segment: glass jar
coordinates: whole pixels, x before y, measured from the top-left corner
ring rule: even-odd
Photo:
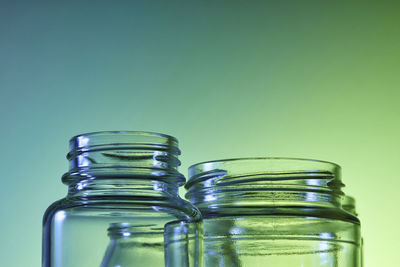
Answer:
[[[67,196],[51,205],[47,210],[44,216],[42,267],[99,267],[200,266],[202,261],[199,255],[201,247],[201,219],[199,211],[190,203],[180,198],[178,194],[178,187],[184,184],[186,178],[176,170],[180,163],[177,157],[180,153],[176,139],[167,135],[145,132],[99,132],[75,136],[70,141],[70,151],[67,156],[70,164],[69,172],[63,175],[62,180],[68,187]]]
[[[189,179],[186,185],[188,190],[186,197],[199,208],[203,216],[204,244],[204,266],[238,266],[247,267],[268,266],[281,267],[317,266],[360,267],[360,224],[352,205],[352,199],[346,197],[342,191],[343,184],[340,175],[340,167],[333,163],[313,160],[282,158],[248,158],[213,161],[196,164],[189,168]]]

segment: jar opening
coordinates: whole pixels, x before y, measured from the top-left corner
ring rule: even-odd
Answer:
[[[195,164],[189,167],[189,178],[185,187],[189,189],[195,184],[213,178],[215,183],[222,185],[228,182],[233,183],[240,183],[244,182],[297,180],[325,178],[330,179],[331,185],[335,180],[336,184],[340,184],[341,179],[340,166],[334,163],[318,160],[294,158],[280,158],[267,157],[263,158],[241,158],[221,160],[211,161]],[[212,185],[208,181],[207,185]],[[218,176],[218,180],[214,179]]]
[[[71,180],[77,180],[73,177],[85,176],[110,178],[116,173],[120,177],[157,177],[163,180],[163,177],[173,177],[177,178],[173,182],[181,185],[185,178],[176,170],[180,164],[178,157],[180,153],[177,139],[168,135],[150,132],[136,131],[103,131],[77,135],[70,139],[70,150],[67,155],[70,165],[69,172],[64,175],[63,180],[67,183]]]
[[[180,155],[180,151],[178,148],[178,140],[174,137],[167,135],[158,133],[141,131],[103,131],[99,132],[94,132],[77,135],[71,138],[69,142],[70,148],[67,158],[69,159],[78,154],[91,151],[104,150],[111,150],[116,148],[135,149],[144,149],[152,147],[172,152],[173,154]]]
[[[212,214],[228,209],[249,208],[253,210],[265,208],[271,209],[292,208],[327,208],[340,207],[344,194],[341,189],[345,186],[341,181],[340,166],[334,163],[324,161],[292,158],[241,158],[206,162],[193,165],[189,168],[189,179],[185,186],[187,190],[186,198],[195,205],[205,214]]]

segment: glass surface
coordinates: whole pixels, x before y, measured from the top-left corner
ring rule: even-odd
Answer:
[[[298,159],[272,158],[250,158],[215,161],[202,163],[191,166],[189,170],[189,180],[186,186],[188,190],[186,197],[199,208],[203,216],[204,238],[204,266],[240,266],[244,267],[267,266],[297,267],[304,266],[361,267],[360,246],[360,227],[355,211],[354,200],[343,193],[339,166],[328,162]]]
[[[44,216],[43,245],[43,267],[102,267],[201,266],[201,245],[200,241],[201,219],[198,210],[188,202],[181,199],[178,194],[178,187],[183,185],[185,178],[176,170],[180,163],[178,159],[179,151],[175,138],[160,134],[141,132],[101,132],[77,136],[71,139],[70,144],[71,149],[67,157],[70,162],[70,171],[63,176],[63,181],[68,187],[68,193],[66,197],[56,202],[48,208]]]

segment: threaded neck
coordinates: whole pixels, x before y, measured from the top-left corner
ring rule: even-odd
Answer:
[[[149,177],[179,186],[183,185],[185,178],[176,170],[180,164],[178,158],[180,151],[178,147],[178,142],[174,137],[162,134],[148,132],[130,131],[109,131],[107,132],[97,132],[84,134],[73,137],[70,141],[70,150],[67,156],[70,166],[69,171],[63,177],[63,182],[67,184],[80,179],[87,179],[88,177],[105,178],[119,177],[132,178],[142,178]]]
[[[304,210],[308,208],[341,208],[344,195],[342,191],[344,185],[341,181],[340,168],[337,164],[323,161],[291,158],[242,158],[205,162],[193,165],[189,169],[189,179],[185,187],[188,191],[186,197],[192,204],[196,205],[206,217],[216,213],[220,214],[226,211],[234,209],[236,213],[245,212],[251,213],[257,210],[263,212],[267,211],[271,213],[284,211],[288,209],[300,209]]]

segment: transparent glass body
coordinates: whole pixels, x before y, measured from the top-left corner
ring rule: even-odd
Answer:
[[[98,267],[201,266],[201,217],[197,209],[188,202],[181,199],[178,194],[178,187],[184,184],[185,178],[176,170],[180,163],[177,157],[180,153],[175,138],[161,134],[142,132],[101,132],[81,135],[72,138],[70,142],[70,151],[67,157],[70,163],[70,170],[61,178],[68,187],[67,196],[51,205],[46,211],[43,221],[43,254],[42,267]]]
[[[333,163],[311,160],[280,158],[247,158],[206,162],[191,166],[189,170],[189,180],[186,186],[188,190],[186,197],[199,208],[203,216],[204,244],[204,266],[239,266],[248,267],[267,266],[298,267],[302,266],[357,267],[361,266],[360,239],[360,223],[355,214],[354,199],[345,196],[341,189],[344,185],[341,181],[339,166]]]

